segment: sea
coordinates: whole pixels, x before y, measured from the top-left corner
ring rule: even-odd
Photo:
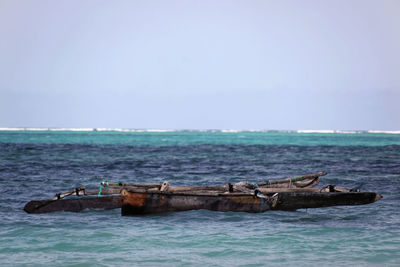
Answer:
[[[360,131],[305,131],[165,130],[1,128],[0,133],[0,266],[278,266],[400,266],[400,132]],[[102,181],[128,183],[161,183],[166,180],[172,185],[223,185],[228,182],[247,181],[253,183],[296,176],[326,171],[326,176],[321,177],[320,186],[330,184],[380,193],[384,198],[372,204],[357,206],[342,206],[292,211],[271,211],[263,213],[221,212],[202,210],[174,212],[122,218],[120,209],[110,210],[86,210],[80,213],[62,212],[43,214],[28,214],[22,209],[28,201],[52,198],[55,194],[83,185],[90,189],[98,189]]]

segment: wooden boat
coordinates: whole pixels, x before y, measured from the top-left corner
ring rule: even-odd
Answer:
[[[70,190],[64,193],[57,193],[52,199],[44,200],[32,200],[25,205],[24,210],[28,213],[44,213],[60,211],[80,212],[86,209],[115,209],[121,207],[120,198],[120,193],[123,188],[138,189],[145,189],[160,190],[163,184],[124,184],[120,183],[116,184],[111,184],[103,181],[99,190],[88,190],[83,186]],[[320,176],[326,175],[326,172],[318,172],[318,173],[306,175],[298,177],[281,179],[282,180],[272,180],[255,184],[244,182],[239,183],[241,186],[252,189],[256,187],[265,188],[309,188],[318,184]],[[193,190],[224,190],[227,188],[223,186],[208,186],[204,187],[192,187]],[[169,191],[173,190],[178,191],[182,189],[187,190],[187,187],[171,187]]]
[[[27,203],[23,209],[28,213],[44,213],[62,211],[80,212],[86,209],[95,210],[99,209],[104,210],[121,208],[121,215],[133,215],[159,212],[178,211],[197,209],[207,209],[221,211],[232,211],[263,212],[269,210],[292,210],[304,208],[322,207],[336,205],[355,205],[372,203],[381,197],[375,193],[362,193],[335,186],[329,186],[322,188],[313,188],[319,181],[319,177],[327,173],[320,173],[253,184],[242,182],[234,184],[229,183],[223,186],[169,186],[168,181],[161,184],[116,184],[102,183],[100,190],[87,190],[82,186],[64,193],[56,194],[52,200],[34,200]]]
[[[191,186],[185,190],[173,191],[125,189],[121,190],[121,215],[123,216],[155,213],[193,210],[204,209],[216,211],[253,212],[264,212],[270,210],[288,210],[292,211],[304,208],[314,208],[344,205],[360,205],[372,203],[380,199],[381,196],[373,192],[356,192],[339,187],[329,186],[324,188],[294,188],[290,189],[278,188],[258,188],[253,191],[244,188],[231,191],[211,190],[195,190]]]

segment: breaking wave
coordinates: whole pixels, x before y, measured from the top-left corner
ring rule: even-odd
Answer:
[[[0,127],[0,131],[57,131],[80,132],[144,132],[164,133],[167,132],[214,132],[229,133],[252,132],[261,132],[265,133],[269,132],[284,133],[291,133],[310,134],[314,133],[319,134],[363,134],[367,133],[374,134],[400,134],[400,130],[393,130],[389,131],[379,130],[267,130],[247,129],[243,130],[231,129],[140,129],[118,128],[56,128],[34,127]]]

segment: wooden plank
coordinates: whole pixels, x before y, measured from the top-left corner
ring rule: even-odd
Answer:
[[[66,197],[73,196],[83,196],[98,195],[100,190],[90,190],[78,191],[74,189],[64,193],[57,194],[50,200],[57,200],[62,199]],[[115,188],[111,188],[109,189],[102,189],[101,194],[102,195],[120,194],[121,189]]]
[[[275,185],[282,184],[287,184],[299,182],[305,180],[311,180],[316,179],[327,174],[326,172],[317,172],[319,173],[305,175],[303,176],[295,177],[291,177],[283,179],[277,180],[272,180],[264,182],[258,183],[258,185],[259,187]]]
[[[223,191],[223,192],[228,190],[228,187],[226,186],[169,186],[168,190],[166,191],[170,192],[189,191],[204,191],[208,190],[217,191]]]
[[[170,186],[167,191],[161,191],[156,188],[145,189],[145,188],[130,187],[126,187],[127,191],[142,193],[153,193],[162,192],[174,194],[183,193],[191,194],[195,195],[199,194],[203,195],[208,194],[212,195],[224,193],[229,193],[229,189],[228,186],[180,186],[172,187]],[[342,192],[350,192],[350,189],[342,188],[344,187],[329,186],[322,188],[266,188],[262,188],[250,189],[243,186],[234,185],[232,193],[240,193],[253,194],[256,189],[264,194],[269,194],[285,192]],[[338,190],[335,189],[338,188]]]
[[[114,183],[110,183],[112,184],[107,184],[109,185],[104,187],[108,188],[107,187],[121,188],[128,187],[133,187],[150,188],[156,188],[156,187],[160,188],[162,184],[155,183],[153,184],[130,184]]]

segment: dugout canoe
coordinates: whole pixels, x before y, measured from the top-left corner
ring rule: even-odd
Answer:
[[[208,190],[164,191],[122,189],[121,194],[121,216],[130,216],[155,213],[183,211],[204,209],[208,210],[225,212],[229,211],[236,212],[248,212],[252,213],[263,212],[271,210],[279,210],[294,211],[298,209],[348,205],[361,205],[373,203],[382,197],[374,192],[352,192],[350,189],[345,192],[331,192],[333,186],[320,189],[315,188],[303,189],[294,189],[278,190],[271,188],[267,188],[267,191],[260,189],[255,189],[253,193],[248,191],[240,192],[221,192]]]
[[[85,210],[102,210],[122,208],[122,215],[131,215],[197,209],[207,209],[221,211],[233,211],[262,212],[269,210],[294,210],[302,208],[310,208],[337,205],[356,205],[372,203],[381,197],[375,193],[368,193],[353,194],[352,190],[340,187],[329,185],[323,188],[313,188],[319,181],[320,176],[327,175],[323,172],[298,177],[275,180],[254,184],[243,182],[232,184],[228,183],[223,186],[169,186],[168,181],[161,184],[111,184],[103,181],[99,190],[88,190],[83,186],[56,195],[50,200],[32,200],[25,205],[24,210],[28,213],[44,213],[61,211],[78,212]],[[340,194],[326,194],[327,192]],[[121,196],[121,190],[125,193]]]
[[[23,209],[28,213],[45,213],[61,211],[78,212],[85,210],[104,210],[121,208],[121,215],[135,215],[163,212],[205,209],[223,211],[264,212],[268,210],[294,210],[304,208],[315,208],[342,205],[359,205],[373,203],[382,197],[374,192],[355,192],[341,187],[329,186],[322,188],[258,188],[254,190],[234,186],[230,189],[229,184],[224,187],[171,187],[164,191],[154,188],[133,187],[123,188],[121,194],[113,194],[112,190],[103,192],[110,195],[93,196],[87,195],[63,199],[35,200],[28,202]]]
[[[121,208],[120,197],[120,191],[125,188],[144,190],[161,190],[163,184],[127,184],[102,182],[99,190],[87,190],[85,186],[78,187],[63,193],[57,193],[52,199],[44,200],[34,200],[30,201],[25,205],[24,210],[28,213],[45,213],[61,211],[78,212],[82,211],[86,209],[92,210],[105,209],[103,210]],[[246,182],[242,182],[232,185],[235,189],[240,188],[254,189],[255,187],[264,188],[268,188],[279,191],[286,190],[285,188],[303,189],[310,188],[317,185],[321,176],[326,175],[325,171],[292,178],[288,178],[277,180],[271,180],[254,184]],[[166,189],[170,192],[174,191],[178,192],[190,190],[194,191],[215,190],[221,192],[227,191],[227,186],[200,186],[194,187],[177,186]]]

